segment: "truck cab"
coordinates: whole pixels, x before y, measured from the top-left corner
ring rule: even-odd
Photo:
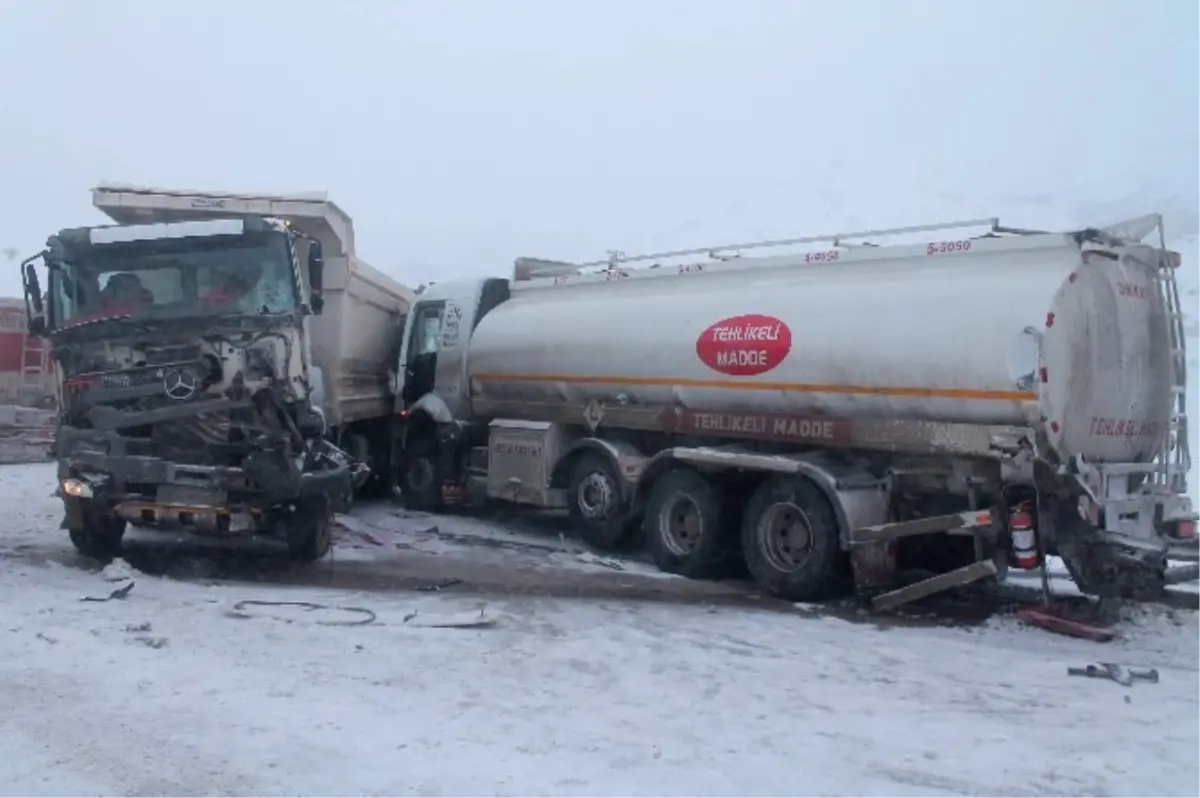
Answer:
[[[434,506],[440,502],[433,498],[436,475],[452,470],[453,451],[459,447],[436,445],[435,438],[466,430],[474,420],[470,402],[469,345],[472,332],[483,316],[509,298],[509,281],[501,278],[480,279],[431,284],[420,289],[403,322],[396,370],[395,411],[401,422],[397,429],[396,465],[402,489],[419,504]],[[428,456],[436,449],[441,457],[432,459]]]
[[[346,316],[339,291],[327,302],[325,252],[341,263],[352,255],[353,234],[348,218],[320,195],[246,195],[105,185],[93,190],[93,203],[117,224],[63,230],[49,237],[45,251],[21,264],[32,333],[49,340],[61,412],[53,441],[67,530],[80,552],[102,558],[116,554],[127,524],[190,531],[221,537],[246,533],[281,537],[298,560],[319,559],[329,548],[332,515],[369,471],[334,444],[329,431],[347,417],[339,389],[342,339],[321,330],[341,330]],[[390,404],[372,407],[372,393],[361,391],[351,399],[366,415],[390,415]]]

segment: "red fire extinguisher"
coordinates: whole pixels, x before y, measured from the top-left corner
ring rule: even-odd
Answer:
[[[1036,569],[1039,563],[1034,525],[1032,503],[1027,501],[1017,505],[1010,510],[1009,519],[1009,527],[1013,557],[1016,567],[1027,570]]]

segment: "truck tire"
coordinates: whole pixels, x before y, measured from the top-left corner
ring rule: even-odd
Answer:
[[[333,511],[330,502],[323,498],[305,500],[297,504],[295,509],[286,520],[286,538],[290,559],[299,562],[314,562],[322,558],[330,551],[332,544]]]
[[[401,486],[404,506],[408,509],[420,512],[440,512],[444,506],[442,490],[443,476],[436,438],[431,435],[423,435],[415,440],[407,448],[401,468]]]
[[[768,594],[793,601],[813,600],[826,596],[839,580],[841,556],[838,523],[832,507],[823,493],[810,479],[789,475],[778,475],[768,479],[754,491],[745,509],[741,535],[743,556],[752,578]]]
[[[100,560],[108,561],[120,555],[122,539],[127,527],[125,520],[103,515],[90,506],[85,504],[81,509],[81,523],[69,527],[69,537],[75,549],[85,556]]]
[[[644,530],[646,544],[658,568],[664,572],[695,579],[717,577],[727,563],[727,520],[721,488],[693,469],[681,468],[667,472],[655,482],[649,492],[645,507]]]
[[[623,485],[611,461],[597,452],[585,452],[576,459],[571,469],[568,481],[567,498],[569,515],[582,540],[592,547],[602,551],[615,550],[627,536],[628,528],[625,510]]]

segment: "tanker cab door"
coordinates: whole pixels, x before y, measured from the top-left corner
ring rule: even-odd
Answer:
[[[441,331],[445,302],[442,300],[419,302],[410,310],[411,323],[405,347],[400,398],[405,409],[411,406],[426,394],[434,390],[439,347],[442,339]]]

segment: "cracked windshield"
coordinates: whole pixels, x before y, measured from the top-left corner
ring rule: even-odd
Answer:
[[[0,796],[744,796],[1200,796],[1200,478],[1192,456],[1200,447],[1200,0],[925,0],[283,1],[208,2],[0,2],[0,199],[0,501]]]
[[[88,249],[83,256],[62,264],[51,277],[53,303],[52,309],[59,324],[69,326],[112,317],[174,318],[219,314],[277,314],[297,309],[290,253],[284,234],[245,234],[225,240],[216,239],[199,245],[187,239],[180,239],[100,245]]]

